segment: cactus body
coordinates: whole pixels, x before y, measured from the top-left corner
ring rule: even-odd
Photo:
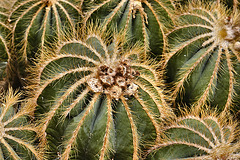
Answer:
[[[179,23],[175,29],[168,33],[169,45],[169,51],[166,55],[165,60],[165,64],[168,65],[168,71],[169,81],[174,84],[173,87],[173,96],[179,98],[182,103],[195,104],[200,107],[209,102],[213,106],[218,105],[221,110],[228,110],[237,100],[237,95],[239,91],[237,84],[239,80],[239,74],[238,76],[240,58],[239,53],[240,17],[239,11],[237,10],[233,13],[229,11],[221,4],[213,3],[208,6],[202,4],[198,2],[197,4],[191,3],[178,17]]]
[[[4,76],[3,77],[6,66],[8,62],[8,58],[10,58],[9,44],[8,41],[11,31],[11,28],[6,24],[8,24],[7,21],[8,17],[7,10],[4,8],[0,7],[0,79],[2,80]]]
[[[45,114],[41,121],[43,136],[46,130],[46,138],[53,152],[57,152],[60,158],[65,160],[70,159],[136,159],[140,158],[142,146],[141,142],[148,140],[154,141],[157,136],[159,118],[167,117],[171,115],[171,111],[168,107],[162,90],[156,86],[162,85],[157,78],[159,76],[155,70],[145,62],[141,63],[139,57],[142,53],[142,47],[136,46],[128,49],[121,43],[121,38],[115,38],[112,44],[106,41],[107,36],[91,30],[86,38],[78,39],[69,39],[58,46],[55,52],[42,57],[37,65],[39,76],[40,86],[36,88],[35,97],[39,106],[37,112]],[[52,155],[53,159],[57,155]]]
[[[205,113],[201,113],[201,117],[193,113],[186,113],[181,117],[178,118],[163,130],[166,134],[162,142],[158,144],[151,148],[148,152],[149,154],[147,159],[156,159],[160,160],[175,159],[203,160],[234,160],[240,158],[240,151],[239,132],[237,128],[237,123],[232,121],[232,118],[219,116],[214,113],[209,113]]]
[[[144,43],[144,49],[145,53],[149,50],[158,55],[162,54],[162,49],[165,44],[165,38],[163,34],[164,33],[165,25],[171,23],[172,10],[173,8],[169,0],[155,0],[151,1],[147,0],[122,0],[118,1],[112,0],[106,0],[104,1],[97,1],[95,5],[91,3],[89,9],[86,13],[85,20],[85,24],[89,19],[93,20],[96,19],[101,21],[104,28],[108,29],[116,27],[118,31],[126,31],[128,38],[132,39],[134,43],[139,40]]]
[[[6,96],[1,100],[0,117],[0,159],[21,160],[19,159],[30,160],[38,160],[43,159],[43,155],[41,155],[42,153],[38,150],[36,146],[33,145],[33,141],[35,140],[37,128],[33,125],[28,123],[27,120],[27,115],[31,112],[33,111],[33,106],[28,103],[22,103],[21,109],[16,113],[15,112],[14,105],[18,105],[16,104],[20,102],[19,100],[20,98],[20,94],[14,94],[11,88],[6,95],[1,94],[3,95],[1,96]]]
[[[13,27],[13,33],[12,40],[17,49],[17,51],[21,53],[17,56],[19,57],[27,62],[29,59],[34,58],[37,51],[43,48],[44,45],[49,44],[58,39],[60,34],[63,30],[70,33],[75,32],[75,24],[80,18],[80,12],[77,6],[77,2],[73,0],[18,0],[14,3],[13,7],[10,17]]]

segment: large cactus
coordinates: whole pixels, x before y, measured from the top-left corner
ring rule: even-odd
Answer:
[[[13,26],[13,33],[12,40],[15,46],[17,46],[17,52],[22,53],[17,55],[23,59],[23,60],[27,61],[32,58],[34,58],[37,51],[43,48],[43,46],[47,44],[51,45],[50,43],[54,40],[58,39],[60,34],[63,30],[70,33],[75,32],[75,23],[79,21],[80,17],[80,11],[78,7],[78,1],[72,0],[17,0],[14,4],[12,8],[12,12],[10,15],[10,19]]]
[[[141,40],[144,44],[144,49],[145,53],[150,50],[151,51],[158,55],[162,54],[162,49],[165,44],[165,40],[164,31],[166,25],[171,23],[172,19],[172,11],[173,7],[170,0],[118,0],[119,1],[111,0],[106,0],[102,1],[92,1],[96,3],[90,3],[90,7],[85,14],[84,24],[90,19],[95,21],[96,20],[102,22],[104,28],[108,29],[112,27],[115,28],[116,26],[118,31],[126,31],[128,38],[130,38],[135,42]]]
[[[165,135],[161,143],[154,146],[148,151],[149,155],[148,155],[147,159],[168,160],[172,159],[197,160],[235,160],[240,159],[240,154],[239,127],[237,122],[234,122],[232,117],[226,116],[220,116],[213,112],[206,111],[202,111],[201,116],[194,111],[189,113],[185,112],[182,117],[177,118],[164,128]]]
[[[39,160],[43,159],[43,154],[33,143],[37,136],[36,135],[37,128],[33,124],[29,124],[27,115],[33,111],[33,105],[19,100],[21,95],[14,93],[10,88],[7,94],[1,94],[0,113],[0,159],[3,160],[9,159],[10,160],[22,160],[20,159],[29,160]],[[14,106],[19,104],[21,101],[21,109],[15,113]]]
[[[172,31],[168,33],[169,45],[169,51],[165,57],[165,64],[167,65],[169,80],[173,85],[173,97],[179,97],[180,101],[186,103],[193,103],[200,107],[208,102],[210,102],[213,107],[217,105],[222,109],[228,110],[236,100],[239,89],[239,75],[236,73],[239,73],[240,51],[240,18],[239,9],[232,12],[220,3],[211,3],[208,6],[199,2],[195,3],[191,2],[178,16],[178,24]]]
[[[42,136],[46,135],[47,142],[49,146],[49,150],[56,153],[50,156],[51,159],[56,158],[57,154],[60,158],[65,160],[70,159],[103,159],[107,158],[112,159],[137,159],[141,157],[142,142],[155,140],[159,131],[159,121],[160,119],[171,115],[171,111],[168,107],[161,87],[163,83],[157,79],[160,73],[154,70],[155,65],[151,65],[147,62],[141,62],[141,56],[143,53],[143,47],[137,45],[130,48],[125,46],[121,36],[116,36],[112,42],[105,40],[109,37],[105,34],[90,29],[86,37],[81,39],[69,38],[58,46],[54,53],[49,53],[39,59],[35,73],[35,82],[40,80],[40,86],[36,85],[34,96],[35,101],[38,102],[37,113],[44,113],[40,121]]]

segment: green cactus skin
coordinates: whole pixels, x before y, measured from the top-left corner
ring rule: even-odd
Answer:
[[[162,142],[154,146],[148,151],[149,155],[148,154],[147,159],[155,160],[162,160],[160,159],[168,160],[172,159],[197,160],[236,160],[240,158],[240,147],[239,134],[238,123],[233,121],[231,116],[220,116],[215,113],[206,113],[201,112],[201,117],[194,113],[184,113],[184,115],[171,122],[164,130],[165,134],[164,138]]]
[[[203,106],[204,104],[209,103],[213,106],[219,106],[220,110],[228,110],[238,98],[239,87],[237,85],[239,82],[239,74],[240,50],[240,41],[239,37],[240,33],[240,17],[239,10],[235,10],[235,14],[229,11],[221,4],[211,3],[207,6],[199,2],[189,4],[189,6],[179,14],[178,18],[179,22],[174,29],[167,34],[169,41],[169,50],[165,57],[165,64],[167,66],[169,80],[173,85],[173,97],[178,98],[178,102],[190,104],[194,104],[199,107]]]
[[[159,121],[162,118],[171,116],[172,112],[165,101],[166,97],[162,89],[157,87],[162,85],[162,82],[158,80],[159,73],[153,69],[158,65],[149,65],[148,62],[141,62],[138,56],[143,54],[143,47],[137,45],[131,48],[126,48],[122,37],[117,35],[114,39],[112,44],[106,40],[109,36],[102,34],[102,31],[97,31],[93,29],[88,29],[90,30],[85,38],[69,38],[58,46],[54,53],[50,53],[40,58],[37,64],[37,68],[33,72],[35,74],[35,82],[40,81],[40,86],[36,85],[34,96],[35,101],[38,103],[37,112],[44,114],[40,121],[42,137],[46,136],[47,143],[51,152],[57,152],[59,158],[64,160],[71,159],[119,159],[139,159],[141,155],[142,142],[149,141],[154,142],[157,137]],[[56,158],[56,155],[50,155],[50,158]]]
[[[7,9],[0,7],[0,80],[3,80],[5,73],[4,74],[8,62],[8,58],[10,58],[10,52],[8,48],[9,48],[9,45],[8,40],[11,32],[11,28],[7,25],[8,14],[7,13]]]
[[[27,122],[27,115],[31,112],[33,112],[33,106],[29,103],[22,101],[22,105],[20,110],[16,114],[15,111],[14,106],[21,102],[20,100],[21,93],[15,94],[11,88],[6,95],[2,93],[2,97],[0,111],[0,159],[3,160],[39,160],[43,159],[43,154],[42,150],[38,149],[33,143],[36,137],[36,133],[37,129],[34,125]]]
[[[30,59],[35,57],[36,52],[42,49],[44,45],[49,44],[50,46],[52,41],[58,39],[60,34],[63,30],[67,32],[71,33],[75,32],[75,23],[79,21],[80,17],[80,11],[77,6],[78,2],[74,0],[17,0],[14,4],[12,8],[12,12],[10,15],[10,19],[12,23],[13,27],[13,34],[12,38],[13,44],[17,49],[17,51],[21,53],[19,57],[26,62]]]
[[[117,0],[119,1],[113,0],[106,0],[102,1],[96,1],[95,4],[91,2],[89,8],[85,14],[84,23],[93,20],[97,20],[103,23],[103,28],[107,29],[111,28],[117,28],[118,31],[126,31],[128,38],[132,39],[134,43],[139,40],[144,43],[144,49],[145,53],[150,51],[157,55],[161,55],[163,46],[166,44],[165,41],[164,29],[166,24],[170,24],[172,21],[171,17],[173,16],[172,13],[173,6],[171,5],[171,1],[167,0]]]

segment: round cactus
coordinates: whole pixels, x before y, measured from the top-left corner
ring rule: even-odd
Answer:
[[[174,120],[167,126],[164,129],[165,134],[162,142],[152,147],[148,152],[147,159],[155,159],[162,160],[160,159],[168,160],[172,159],[197,160],[234,160],[240,158],[240,147],[238,123],[233,121],[233,118],[229,116],[220,116],[215,113],[202,112],[200,117],[197,112],[193,111],[189,113],[184,113],[183,116]]]
[[[162,49],[165,44],[165,37],[164,33],[165,25],[170,24],[172,20],[172,11],[173,7],[170,0],[155,0],[151,1],[147,0],[123,0],[119,1],[109,0],[102,1],[96,1],[95,4],[91,3],[89,9],[86,11],[84,19],[84,24],[90,20],[96,20],[101,21],[104,29],[114,28],[113,30],[123,31],[127,32],[127,36],[135,42],[141,40],[144,45],[144,49],[145,53],[149,50],[158,55],[162,54]]]
[[[103,159],[107,158],[120,159],[138,159],[141,155],[141,150],[144,146],[140,142],[149,141],[154,141],[158,136],[160,119],[172,115],[171,109],[167,106],[166,97],[160,87],[163,83],[158,80],[160,73],[154,70],[157,65],[149,65],[151,62],[142,62],[140,57],[143,53],[143,47],[136,45],[130,48],[126,47],[121,36],[115,36],[113,42],[107,41],[107,35],[93,29],[89,29],[88,36],[81,38],[69,38],[61,43],[54,52],[46,54],[39,59],[34,73],[35,81],[40,83],[35,86],[34,101],[38,102],[36,113],[45,114],[40,119],[42,138],[46,137],[50,152],[55,152],[55,155],[49,155],[52,159],[58,157],[65,160],[70,159]]]
[[[36,140],[36,134],[37,128],[33,125],[28,123],[27,115],[31,112],[33,112],[33,107],[30,103],[26,103],[22,101],[22,105],[20,110],[15,113],[14,105],[18,105],[21,94],[12,93],[14,92],[10,88],[6,95],[2,94],[1,104],[0,111],[0,159],[5,159],[18,160],[22,159],[27,160],[39,160],[43,159],[43,156],[41,150],[37,149],[37,147],[33,145],[34,140]]]
[[[178,97],[181,103],[195,104],[199,107],[209,102],[213,106],[217,105],[223,110],[228,110],[237,99],[237,95],[240,90],[237,84],[239,80],[239,76],[237,73],[239,72],[240,52],[240,15],[238,10],[231,12],[226,9],[222,4],[212,3],[207,6],[200,2],[196,3],[191,3],[186,9],[182,9],[182,11],[178,16],[178,26],[167,34],[169,42],[169,50],[165,57],[165,64],[167,66],[169,80],[173,85],[173,97]]]
[[[75,24],[80,18],[80,11],[77,6],[77,1],[73,0],[17,0],[12,7],[12,11],[10,15],[10,19],[12,23],[13,27],[13,33],[12,40],[14,44],[17,48],[18,52],[21,53],[20,57],[27,62],[30,58],[35,58],[35,55],[38,50],[43,48],[44,45],[49,44],[54,40],[58,39],[60,34],[63,30],[70,33],[75,32]]]

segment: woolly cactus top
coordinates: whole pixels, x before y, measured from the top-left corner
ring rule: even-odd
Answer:
[[[129,96],[134,94],[137,92],[138,86],[134,83],[134,79],[138,76],[140,75],[140,73],[131,68],[129,64],[129,60],[125,59],[126,60],[121,60],[117,62],[113,62],[112,66],[104,65],[99,66],[96,75],[87,82],[90,87],[92,91],[97,92],[108,94],[113,98],[117,100],[123,95],[129,95]]]

